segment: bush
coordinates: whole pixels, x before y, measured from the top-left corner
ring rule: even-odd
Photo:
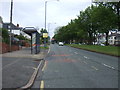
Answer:
[[[0,32],[2,32],[2,42],[9,43],[9,34],[7,29],[1,28],[0,27]]]

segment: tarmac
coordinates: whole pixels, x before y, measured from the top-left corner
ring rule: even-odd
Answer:
[[[48,50],[44,49],[45,50],[41,49],[39,54],[31,54],[31,49],[29,48],[22,48],[21,50],[17,51],[15,51],[7,53],[1,55],[2,57],[2,68],[0,68],[0,71],[2,71],[2,88],[14,88],[19,90],[24,89],[30,88],[33,84],[39,69],[40,68],[42,68],[41,65],[42,67],[44,63],[44,59],[48,52]]]

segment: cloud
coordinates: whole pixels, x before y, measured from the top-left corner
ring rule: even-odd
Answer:
[[[71,19],[73,19],[77,18],[77,15],[79,15],[80,11],[85,9],[86,8],[91,5],[91,0],[61,0],[58,2],[54,0],[46,0],[50,2],[47,3],[47,24],[50,23],[56,23],[56,25],[52,25],[51,27],[52,29],[50,33],[51,34],[53,34],[54,28],[60,26],[62,26],[68,24],[68,21],[69,23]],[[45,0],[13,0],[14,1],[13,8],[13,23],[15,24],[19,23],[21,27],[32,26],[42,28],[44,28],[45,18]],[[1,16],[3,17],[3,21],[5,22],[9,22],[10,21],[9,16],[10,18],[10,2],[11,0],[2,0],[2,2],[0,2],[2,5],[2,11]]]

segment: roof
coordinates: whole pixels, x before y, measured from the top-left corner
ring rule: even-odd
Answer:
[[[12,28],[11,29],[14,30],[18,30],[22,29],[22,27],[18,27],[12,23],[12,27],[11,25]],[[11,23],[3,23],[3,28],[8,29],[10,29],[10,24]]]
[[[113,36],[120,37],[120,34],[118,33],[113,33],[109,35],[109,37]]]
[[[15,41],[21,41],[17,38],[13,37],[11,39]]]
[[[25,27],[22,31],[31,36],[32,34],[33,33],[38,32],[36,28],[32,27]]]

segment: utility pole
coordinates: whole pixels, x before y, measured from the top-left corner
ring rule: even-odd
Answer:
[[[45,29],[47,32],[46,26],[47,17],[46,19],[47,16],[47,3],[50,1],[45,1]],[[44,38],[44,47],[46,47],[47,39],[48,38]],[[60,1],[58,0],[51,0],[54,1]]]
[[[12,42],[11,44],[12,38],[11,40],[12,36],[12,17],[13,5],[13,0],[11,0],[11,4],[10,15],[10,40],[9,42],[10,50],[11,53],[12,49],[11,46],[12,48]]]
[[[46,29],[46,19],[47,7],[47,1],[45,1],[45,31]],[[44,47],[46,47],[46,38],[44,38]]]
[[[46,29],[46,19],[47,7],[47,1],[45,1],[45,31]]]

